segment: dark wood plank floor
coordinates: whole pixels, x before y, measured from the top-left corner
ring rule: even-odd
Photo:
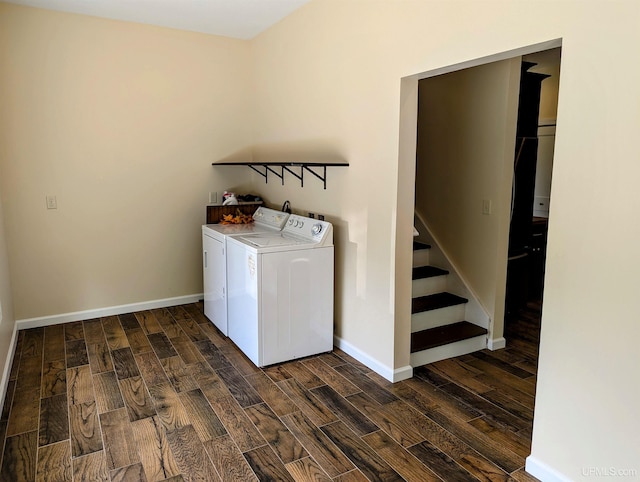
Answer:
[[[535,309],[507,325],[508,348],[495,352],[485,351],[416,368],[414,378],[393,385],[341,351],[258,369],[203,316],[200,303],[20,331],[0,423],[0,481],[23,481],[265,481],[394,481],[535,480],[522,470],[530,448],[537,361],[538,326]]]

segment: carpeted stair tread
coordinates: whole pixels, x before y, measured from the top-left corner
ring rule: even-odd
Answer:
[[[413,244],[413,249],[414,251],[426,249],[431,249],[431,245],[417,241],[414,241]]]

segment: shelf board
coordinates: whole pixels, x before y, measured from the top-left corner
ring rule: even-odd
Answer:
[[[215,166],[225,165],[226,166],[248,166],[252,165],[257,166],[281,166],[300,167],[304,166],[317,167],[343,166],[341,167],[349,166],[349,162],[250,162],[213,162],[212,165]]]
[[[324,189],[326,189],[326,173],[327,167],[345,167],[349,166],[349,162],[254,162],[245,161],[241,162],[213,162],[211,166],[247,166],[265,178],[265,183],[268,183],[268,174],[270,172],[281,180],[282,186],[284,183],[285,171],[291,174],[301,182],[301,187],[304,187],[304,171],[308,172],[323,182]],[[299,173],[290,168],[300,168]],[[323,169],[320,175],[315,169]],[[280,167],[280,172],[273,169]],[[263,171],[257,168],[264,168]]]

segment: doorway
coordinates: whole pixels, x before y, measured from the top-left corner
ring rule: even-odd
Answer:
[[[523,57],[532,62],[537,54],[541,55],[553,49],[558,61],[557,70],[559,75],[559,57],[560,39],[543,44],[536,45],[463,64],[421,74],[403,79],[402,92],[401,129],[399,177],[399,186],[407,186],[409,179],[416,189],[410,194],[415,197],[419,196],[421,187],[416,184],[416,150],[411,151],[411,147],[416,147],[419,142],[419,134],[410,132],[412,121],[414,130],[418,120],[418,110],[419,84],[420,80],[438,76],[495,62],[517,59],[518,64]],[[502,210],[502,221],[498,222],[498,229],[502,229],[502,240],[493,244],[497,250],[496,259],[501,258],[501,265],[497,264],[497,272],[502,271],[502,275],[495,277],[495,293],[489,293],[488,303],[485,299],[485,304],[492,304],[492,318],[490,330],[490,345],[495,349],[505,347],[500,345],[501,341],[509,343],[508,337],[517,332],[516,325],[508,324],[506,332],[504,323],[507,318],[505,314],[506,282],[508,250],[509,244],[510,206],[512,190],[511,181],[512,173],[494,172],[494,176],[501,176],[509,181],[496,186],[497,198],[477,198],[478,203],[473,204],[480,214],[487,208],[489,215]],[[396,286],[397,300],[409,297],[406,283],[411,268],[399,263],[396,269]],[[550,189],[544,190],[541,186],[536,186],[533,198],[538,201],[535,218],[548,218],[549,195]],[[401,328],[402,333],[397,330],[398,338],[402,339],[405,335],[410,336],[410,321],[405,321],[411,314],[396,313],[397,328]],[[538,275],[541,284],[538,298],[534,297],[539,301],[533,323],[539,328],[540,312],[544,274],[543,268],[535,276],[532,271],[527,275],[534,278]],[[413,224],[413,219],[401,218],[402,206],[407,207],[408,202],[407,195],[398,193],[398,226],[405,222]],[[499,356],[479,361],[479,365],[500,361],[505,369],[510,363],[509,354],[505,352],[504,358]],[[398,229],[397,246],[407,246],[411,236],[403,229]],[[544,114],[540,117],[545,128],[555,124],[555,115]],[[512,371],[524,376],[526,371],[535,367],[522,365],[522,367],[513,367]],[[427,378],[434,373],[427,368],[423,370],[413,370],[419,377],[421,373]],[[540,176],[550,186],[552,161],[546,174]],[[450,383],[456,384],[455,368],[449,374]],[[514,160],[515,142],[512,142],[510,152],[511,164]],[[544,243],[541,247],[542,267],[544,266]],[[506,210],[499,204],[505,200],[509,203]],[[460,386],[468,381],[461,373]],[[531,322],[531,317],[527,311],[526,321]],[[546,241],[546,235],[536,241]],[[525,308],[537,307],[533,305],[525,304]],[[505,159],[509,156],[505,148]],[[536,336],[536,347],[540,337]],[[406,279],[402,276],[405,269]],[[556,106],[557,104],[557,87],[556,89]],[[556,80],[550,83],[558,84]],[[395,348],[398,352],[399,345]]]

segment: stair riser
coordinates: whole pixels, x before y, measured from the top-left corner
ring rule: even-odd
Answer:
[[[476,337],[418,352],[412,353],[410,357],[410,363],[412,367],[415,367],[454,357],[461,356],[470,353],[485,349],[487,345],[487,339],[486,335]]]
[[[465,304],[461,304],[443,308],[412,314],[411,326],[412,324],[411,333],[454,323],[465,320]]]
[[[417,279],[412,281],[412,297],[416,297],[428,295],[446,291],[447,283],[447,274],[442,276],[436,276],[427,278]]]
[[[430,264],[429,255],[430,249],[422,249],[420,250],[413,250],[413,267],[426,266]]]

